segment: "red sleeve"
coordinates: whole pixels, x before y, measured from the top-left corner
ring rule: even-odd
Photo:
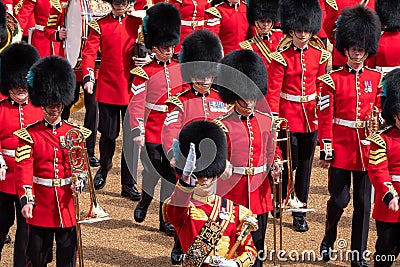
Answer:
[[[33,144],[27,142],[19,138],[19,141],[16,152],[15,160],[16,162],[14,172],[16,181],[17,195],[21,199],[21,203],[26,203],[29,198],[29,188],[32,195],[34,195],[33,188]]]
[[[30,18],[34,11],[36,4],[37,3],[31,0],[24,0],[24,1],[21,8],[16,16],[17,19],[20,25],[21,29],[25,29],[30,19]]]
[[[134,94],[128,106],[128,110],[130,119],[130,124],[131,130],[139,129],[142,136],[144,133],[144,119],[145,105],[147,89],[147,80],[139,76],[135,75],[132,82],[131,89]]]
[[[90,75],[93,73],[93,79],[94,77],[94,73],[95,61],[97,57],[97,51],[99,50],[100,44],[100,39],[101,35],[95,30],[92,28],[90,28],[88,38],[85,43],[82,55],[82,73],[83,77]]]
[[[57,42],[61,40],[57,40],[56,35],[59,27],[63,27],[63,18],[62,13],[60,13],[57,9],[52,6],[51,5],[50,12],[46,26],[44,32],[45,35],[50,41]]]
[[[268,71],[268,91],[266,95],[266,99],[273,113],[279,114],[280,95],[283,84],[284,77],[285,71],[285,66],[278,62],[274,60],[272,60]]]
[[[218,17],[211,14],[207,12],[205,14],[205,19],[206,23],[205,28],[216,34],[218,36],[219,36],[221,19]]]
[[[321,92],[319,102],[318,125],[319,125],[318,134],[321,148],[320,153],[320,159],[325,160],[329,160],[333,159],[332,151],[332,139],[333,135],[332,131],[333,123],[334,110],[335,94],[335,89],[334,89],[325,83],[321,83],[320,87]],[[330,74],[325,74],[328,75],[330,78]]]
[[[190,198],[193,191],[193,187],[187,187],[181,184],[181,180],[179,180],[176,185],[175,189],[166,205],[166,217],[167,221],[171,222],[178,231],[182,226],[186,219],[191,219],[188,211],[189,209]]]
[[[326,11],[326,16],[323,22],[323,27],[325,31],[327,36],[332,43],[335,38],[333,30],[337,27],[336,26],[335,24],[340,12],[329,5],[325,5]]]
[[[183,126],[183,110],[176,106],[172,105],[170,105],[169,110],[172,110],[171,111],[167,113],[163,128],[162,134],[161,139],[162,137],[162,142],[164,146],[164,149],[168,156],[168,152],[172,149],[174,139],[178,139],[178,137],[179,133]]]

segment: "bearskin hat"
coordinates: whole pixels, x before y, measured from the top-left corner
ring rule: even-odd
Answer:
[[[250,0],[248,4],[247,13],[247,19],[249,23],[250,24],[254,26],[255,26],[255,21],[259,20],[260,19],[270,19],[275,23],[279,21],[279,0]]]
[[[9,95],[9,90],[16,88],[28,88],[26,77],[28,72],[30,68],[34,63],[40,59],[40,55],[36,48],[28,44],[21,42],[17,42],[19,43],[14,43],[8,46],[1,52],[0,57],[1,64],[0,77],[0,87],[2,95]]]
[[[217,35],[208,30],[204,29],[205,30],[198,30],[189,35],[183,40],[180,55],[180,62],[188,64],[182,64],[181,70],[183,79],[187,82],[191,82],[191,77],[206,78],[204,77],[216,76],[217,72],[217,63],[221,60],[223,53],[221,42]]]
[[[314,35],[318,33],[321,29],[322,17],[322,13],[319,2],[318,0],[281,0],[279,8],[280,12],[281,28],[285,34],[289,34],[289,30],[303,30],[311,32]]]
[[[196,168],[193,173],[198,177],[206,177],[211,178],[220,176],[224,171],[226,167],[227,153],[227,143],[225,135],[221,128],[216,124],[210,121],[203,120],[199,120],[187,124],[180,132],[178,137],[179,141],[180,154],[177,159],[177,173],[181,174],[188,155],[191,143],[195,144],[196,158]]]
[[[146,12],[146,15],[143,20],[144,39],[146,47],[150,49],[154,46],[168,46],[177,45],[180,40],[180,28],[181,20],[179,10],[173,5],[165,2],[161,2],[149,8]]]
[[[379,17],[383,27],[385,27],[385,30],[390,31],[396,31],[400,29],[400,1],[396,0],[376,0],[376,4],[375,9]]]
[[[396,68],[390,72],[384,77],[383,84],[383,93],[381,98],[382,106],[382,116],[385,120],[387,124],[392,125],[396,124],[394,119],[393,115],[400,112],[400,68]]]
[[[345,56],[345,49],[347,49],[351,46],[356,46],[364,49],[371,55],[376,54],[380,37],[381,28],[379,18],[374,11],[362,5],[358,5],[353,7],[342,10],[341,14],[337,22],[336,43],[336,49]]]
[[[219,94],[223,101],[227,103],[232,103],[238,99],[249,100],[258,100],[263,98],[267,91],[267,71],[264,63],[260,56],[250,50],[236,50],[229,53],[220,61],[219,70],[217,81]]]
[[[8,36],[7,29],[7,14],[5,5],[1,0],[0,3],[0,43],[4,43]]]
[[[32,104],[36,106],[46,106],[55,103],[61,103],[65,105],[71,104],[74,98],[74,92],[76,84],[75,80],[75,76],[71,66],[67,60],[63,58],[55,56],[50,56],[41,59],[33,65],[27,75],[28,85],[28,91]]]

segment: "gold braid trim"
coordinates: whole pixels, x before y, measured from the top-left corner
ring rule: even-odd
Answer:
[[[93,20],[89,22],[88,25],[89,27],[93,29],[100,35],[101,35],[101,30],[99,24],[98,24],[97,20]]]
[[[51,6],[55,8],[59,13],[62,13],[62,8],[60,3],[59,0],[50,0],[50,2]]]
[[[149,76],[148,75],[144,70],[143,68],[139,66],[140,67],[136,67],[130,71],[131,74],[136,75],[143,78],[147,80],[149,80]]]
[[[169,98],[164,102],[166,103],[170,103],[176,106],[181,109],[182,113],[184,110],[184,106],[180,99],[176,96],[173,96]]]
[[[318,80],[322,81],[323,82],[329,86],[334,90],[335,90],[335,84],[331,76],[329,75],[331,74],[325,74],[323,75],[319,77],[318,76]]]

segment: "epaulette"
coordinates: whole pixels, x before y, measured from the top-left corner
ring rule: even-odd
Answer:
[[[14,7],[14,15],[18,15],[18,14],[20,11],[22,7],[24,0],[19,0],[18,2]]]
[[[239,46],[243,49],[248,50],[252,50],[253,52],[253,49],[249,40],[246,40],[241,42],[240,41]]]
[[[41,122],[39,121],[37,121],[33,123],[28,125],[24,128],[22,128],[18,130],[13,133],[15,135],[21,139],[31,144],[35,143],[34,142],[32,138],[27,130],[29,128]]]
[[[329,86],[334,90],[336,89],[335,86],[335,84],[330,74],[325,74],[323,75],[319,77],[318,76],[318,80],[322,81],[323,82]]]
[[[176,106],[182,110],[182,112],[184,111],[184,107],[182,102],[177,96],[173,96],[169,98],[164,102],[166,103],[170,103]]]
[[[98,34],[101,34],[101,30],[99,25],[97,21],[98,19],[97,20],[93,20],[88,23],[88,26],[95,30]]]
[[[219,118],[215,119],[212,121],[219,126],[223,131],[224,133],[228,133],[229,132],[226,126],[221,122]]]
[[[78,128],[79,132],[80,130],[84,136],[85,140],[86,139],[92,134],[92,131],[82,126],[72,122],[65,120],[64,121],[65,123],[71,126]]]
[[[321,56],[319,64],[321,64],[325,62],[331,57],[331,53],[328,51],[324,49],[325,50],[322,50]]]
[[[131,74],[136,75],[145,79],[148,80],[149,78],[148,74],[146,73],[142,67],[136,67],[130,71]]]
[[[62,8],[60,3],[59,0],[50,0],[50,2],[51,6],[55,8],[59,13],[62,13]]]
[[[218,18],[222,18],[222,17],[220,13],[216,7],[212,7],[207,9],[204,11],[212,15],[213,15]]]
[[[274,52],[270,54],[269,53],[270,58],[276,61],[284,66],[287,66],[287,64],[285,60],[281,54],[280,52],[276,51]]]
[[[285,36],[285,38],[281,40],[279,44],[278,43],[277,51],[282,52],[290,48],[291,44],[292,46],[293,41],[292,37],[289,36]]]
[[[176,0],[176,2],[180,3],[181,4],[182,4],[182,0]]]
[[[335,10],[338,11],[338,7],[336,1],[337,0],[326,0],[326,3]]]
[[[392,126],[388,126],[388,127],[379,131],[378,131],[371,136],[367,137],[366,140],[370,141],[383,148],[386,149],[386,144],[384,140],[381,136],[381,132],[382,133],[392,128]]]

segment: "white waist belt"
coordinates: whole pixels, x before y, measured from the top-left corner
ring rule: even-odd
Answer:
[[[367,123],[366,121],[352,121],[343,119],[335,118],[334,119],[334,123],[340,125],[355,129],[358,129],[365,128]]]
[[[145,105],[145,107],[149,109],[158,111],[163,112],[168,112],[168,106],[166,105],[159,105],[146,102]]]
[[[400,175],[391,175],[392,181],[395,182],[400,182]]]
[[[397,68],[400,68],[400,66],[390,67],[384,67],[376,66],[376,69],[379,71],[387,73]]]
[[[46,26],[35,24],[35,29],[40,31],[44,31],[45,27]]]
[[[294,102],[302,103],[309,102],[316,99],[316,93],[314,93],[310,95],[298,96],[292,95],[285,93],[280,92],[280,97],[286,100]]]
[[[244,175],[256,175],[261,173],[267,171],[267,166],[265,165],[257,167],[233,167],[233,173]]]
[[[10,157],[15,158],[15,150],[3,149],[1,151],[3,155]]]
[[[33,182],[36,184],[42,185],[48,187],[61,187],[63,186],[72,184],[72,177],[60,179],[47,179],[34,176],[33,178]]]
[[[185,26],[196,27],[200,26],[204,26],[204,20],[198,21],[191,21],[181,20],[181,25]]]

